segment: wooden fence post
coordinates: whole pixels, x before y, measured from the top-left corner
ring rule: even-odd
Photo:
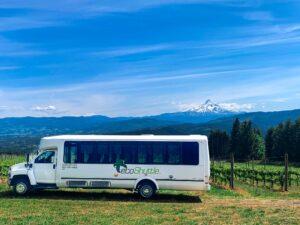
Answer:
[[[214,164],[215,166],[214,161],[214,157],[212,157],[212,166],[210,167],[214,169]],[[212,178],[213,182],[217,182],[215,180],[215,173],[211,174],[213,175]]]
[[[254,186],[254,161],[253,156],[251,160],[252,172],[252,186]]]
[[[234,156],[232,152],[231,155],[231,161],[230,159],[231,163],[231,167],[230,182],[230,188],[233,189],[234,189]]]
[[[284,173],[285,171],[284,184],[284,191],[288,191],[288,155],[286,152],[285,157],[285,169]]]

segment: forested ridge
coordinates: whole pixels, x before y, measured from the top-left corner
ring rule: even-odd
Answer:
[[[238,119],[235,120],[232,126],[231,132],[229,135],[226,131],[216,130],[212,130],[209,135],[210,156],[217,159],[229,159],[230,153],[233,153],[235,158],[240,161],[257,160],[265,159],[269,161],[282,161],[284,154],[288,153],[290,161],[296,162],[300,162],[300,118],[294,121],[288,120],[268,129],[266,135],[264,136],[259,128],[253,127],[252,121],[248,120],[242,122]]]
[[[181,134],[203,134],[209,136],[209,144],[211,157],[217,159],[229,159],[230,153],[233,153],[237,161],[260,160],[264,159],[270,161],[282,161],[285,153],[289,154],[290,161],[300,162],[300,117],[295,120],[287,120],[269,128],[264,134],[260,127],[251,120],[241,120],[240,118],[232,119],[231,127],[226,126],[224,129],[213,126],[203,128],[204,124],[180,124],[172,126],[163,127],[159,127],[148,129],[119,132],[109,132],[104,134],[144,134],[146,133],[170,135]],[[0,153],[15,154],[23,154],[38,149],[39,139],[46,135],[0,135]],[[92,132],[72,132],[79,134],[87,134]],[[96,134],[103,134],[102,132],[93,132]],[[228,118],[226,118],[226,123],[228,123]]]

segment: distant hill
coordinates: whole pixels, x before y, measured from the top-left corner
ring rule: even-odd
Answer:
[[[86,130],[92,127],[96,124],[105,123],[113,120],[113,119],[105,116],[101,116],[77,117],[67,116],[69,117],[28,117],[10,118],[6,118],[0,119],[0,135],[40,135],[65,133],[77,131]]]
[[[210,130],[218,129],[226,131],[229,133],[231,130],[232,124],[235,118],[239,118],[242,121],[247,120],[251,120],[255,126],[261,129],[264,134],[266,133],[267,129],[289,119],[294,120],[300,118],[300,109],[295,110],[286,111],[270,112],[255,112],[251,113],[237,114],[232,116],[228,116],[209,121],[210,122],[197,124],[189,123],[181,124],[149,129],[138,130],[126,133],[133,134],[144,134],[142,133],[153,134],[209,134]]]
[[[204,104],[200,104],[198,107],[190,108],[183,112],[167,113],[153,116],[137,117],[117,117],[113,118],[101,115],[93,116],[84,116],[76,117],[72,116],[60,117],[32,117],[8,118],[0,119],[0,136],[5,136],[9,135],[18,136],[18,135],[25,136],[42,136],[58,134],[89,133],[105,133],[128,132],[139,129],[156,128],[164,126],[174,125],[184,123],[204,123],[222,117],[231,116],[237,114],[237,113],[223,108],[217,104],[209,100],[207,100]]]
[[[235,113],[227,113],[223,117],[215,116],[218,117],[207,121],[198,118],[203,118],[203,112],[185,112],[173,113],[176,115],[168,114],[167,118],[164,114],[155,116],[141,117],[137,118],[129,117],[123,117],[113,118],[102,116],[74,117],[54,117],[36,118],[32,117],[14,118],[8,118],[0,119],[0,152],[23,152],[30,151],[37,147],[40,137],[59,134],[165,134],[169,135],[176,134],[207,134],[214,129],[221,129],[230,132],[233,120],[236,118],[243,120],[251,119],[255,127],[259,127],[265,133],[268,128],[288,119],[295,120],[300,117],[300,109],[296,110],[271,112],[263,112],[243,113],[239,114]],[[180,115],[179,119],[176,119],[178,115]],[[196,123],[197,119],[201,122]]]
[[[230,131],[234,118],[245,120],[249,119],[253,121],[254,125],[260,128],[264,133],[270,127],[276,125],[281,122],[288,119],[294,120],[300,117],[300,109],[287,111],[269,112],[238,113],[221,111],[214,106],[213,110],[218,109],[217,111],[199,111],[201,112],[191,111],[170,113],[153,116],[139,117],[120,117],[112,118],[99,115],[95,116],[67,117],[38,117],[6,118],[0,119],[0,136],[43,136],[59,134],[102,134],[142,132],[149,133],[162,133],[166,134],[179,133],[187,134],[190,133],[207,133],[212,129],[220,129]],[[206,106],[211,105],[210,101]]]

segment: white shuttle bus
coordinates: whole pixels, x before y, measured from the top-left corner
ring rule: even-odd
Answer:
[[[207,137],[200,135],[171,136],[149,135],[132,135],[128,136],[122,135],[63,135],[59,136],[46,137],[41,139],[39,151],[30,161],[27,156],[27,162],[14,165],[9,170],[9,175],[8,182],[16,194],[23,195],[34,189],[81,188],[116,188],[129,189],[140,194],[143,198],[150,198],[159,190],[163,189],[184,190],[209,190],[210,163]]]

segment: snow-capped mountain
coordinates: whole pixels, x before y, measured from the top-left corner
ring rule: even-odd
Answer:
[[[226,113],[230,113],[235,112],[235,111],[227,109],[227,107],[223,106],[213,102],[209,99],[207,100],[206,100],[204,104],[200,104],[187,106],[184,112],[189,112],[206,113],[222,113],[220,114]]]
[[[201,123],[210,121],[221,117],[225,117],[240,113],[240,112],[235,110],[233,109],[235,108],[230,105],[223,104],[219,104],[215,103],[210,100],[206,100],[204,104],[181,105],[182,110],[180,112],[168,113],[161,114],[161,115],[154,116],[150,117],[153,118],[161,120],[171,121],[179,123]]]

